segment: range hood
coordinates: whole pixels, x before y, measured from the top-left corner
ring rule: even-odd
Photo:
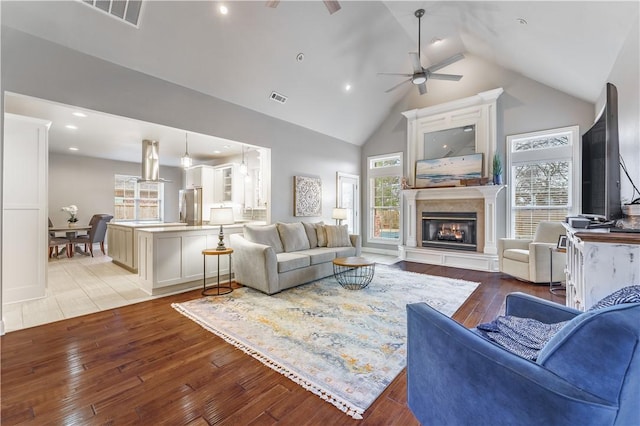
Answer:
[[[137,179],[140,182],[171,182],[159,177],[159,142],[154,140],[142,140],[142,167],[141,178]]]

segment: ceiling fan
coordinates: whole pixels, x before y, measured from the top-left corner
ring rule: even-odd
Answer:
[[[420,95],[427,93],[426,84],[427,80],[431,79],[455,81],[459,81],[462,77],[462,75],[445,74],[435,73],[437,71],[464,58],[463,54],[459,53],[448,58],[438,63],[427,68],[423,68],[421,64],[420,54],[421,48],[421,19],[425,13],[425,9],[417,9],[414,14],[418,19],[418,52],[409,52],[412,62],[413,70],[413,74],[391,73],[377,73],[380,75],[398,75],[410,78],[385,91],[385,93],[389,93],[407,82],[411,82],[418,87]]]
[[[323,1],[323,2],[331,15],[341,9],[341,7],[338,1],[326,0]],[[280,1],[281,0],[267,0],[266,2],[266,6],[273,8],[277,7]]]

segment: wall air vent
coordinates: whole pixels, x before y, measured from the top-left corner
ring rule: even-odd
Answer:
[[[274,91],[272,91],[270,95],[270,99],[276,102],[283,104],[287,101],[288,98],[285,96]]]
[[[97,9],[119,20],[135,26],[137,29],[141,13],[142,0],[77,0],[82,3]]]

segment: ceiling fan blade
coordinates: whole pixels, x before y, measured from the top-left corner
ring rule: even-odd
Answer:
[[[413,75],[414,74],[398,73],[389,73],[379,72],[378,75],[388,75],[397,76],[412,77]]]
[[[280,1],[281,0],[267,0],[266,2],[266,6],[268,7],[275,8],[277,7]]]
[[[341,7],[338,1],[326,0],[323,1],[323,2],[331,15],[341,9]]]
[[[429,79],[444,80],[454,81],[458,81],[464,76],[460,75],[444,74],[430,73],[428,77]]]
[[[420,59],[418,53],[414,52],[409,52],[414,73],[418,73],[423,72],[423,68],[420,62]]]
[[[403,81],[400,83],[385,91],[385,93],[388,93],[396,89],[406,83],[411,81],[411,79],[410,79]]]
[[[464,55],[462,53],[458,53],[458,54],[452,56],[434,65],[427,68],[428,71],[433,72],[445,67],[462,59],[464,59]]]
[[[419,92],[420,95],[423,95],[427,93],[426,83],[422,83],[422,84],[417,85]]]

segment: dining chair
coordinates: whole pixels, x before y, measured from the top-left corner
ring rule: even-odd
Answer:
[[[103,254],[106,254],[104,247],[104,241],[107,228],[107,224],[113,217],[112,215],[104,214],[94,214],[88,224],[92,227],[87,234],[78,236],[71,238],[71,251],[73,252],[75,244],[84,244],[85,252],[87,251],[87,246],[92,258],[93,256],[93,245],[96,243],[100,243],[100,247]]]
[[[72,251],[69,246],[71,242],[70,240],[66,238],[49,235],[49,258],[52,258],[55,249],[55,256],[58,257],[59,255],[59,246],[63,246],[67,247],[66,253],[67,257],[71,257]]]

